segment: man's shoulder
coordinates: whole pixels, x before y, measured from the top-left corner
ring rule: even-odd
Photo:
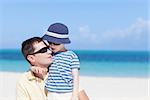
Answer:
[[[27,79],[29,72],[27,71],[28,72],[21,73],[19,77],[18,82],[27,80]]]

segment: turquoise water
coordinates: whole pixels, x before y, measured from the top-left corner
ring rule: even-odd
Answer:
[[[23,72],[27,70],[28,70],[29,66],[28,62],[27,62],[24,60],[0,60],[0,71],[4,71],[13,72]]]
[[[74,51],[78,54],[80,61],[81,65],[80,69],[80,73],[81,75],[92,76],[97,76],[116,77],[148,77],[150,73],[149,68],[150,70],[149,61],[149,53],[147,52],[139,52],[113,51]],[[20,51],[21,50],[0,50],[0,71],[19,72],[23,72],[27,70],[28,70],[29,66],[28,62],[24,59]]]
[[[129,62],[81,62],[81,74],[84,75],[89,75],[90,73],[90,76],[106,76],[110,77],[109,76],[113,77],[113,76],[117,77],[115,76],[120,77],[147,77],[148,75],[149,74],[150,74],[149,70],[148,63],[143,63],[133,62],[135,63]]]

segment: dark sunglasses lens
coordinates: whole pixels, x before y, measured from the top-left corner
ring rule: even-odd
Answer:
[[[39,53],[43,53],[47,52],[47,49],[49,48],[46,47],[42,48],[40,51],[39,49]]]
[[[61,45],[57,43],[48,42],[50,46],[51,45],[53,44],[54,45]]]
[[[31,54],[31,55],[39,53],[44,53],[48,51],[49,49],[50,51],[49,47],[45,47],[43,48],[38,51]]]
[[[55,45],[59,45],[61,44],[53,43]]]
[[[52,46],[52,42],[48,42],[50,46],[51,44]]]

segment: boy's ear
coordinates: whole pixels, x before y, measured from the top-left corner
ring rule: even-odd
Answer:
[[[35,62],[35,57],[32,55],[27,55],[27,59],[32,63]]]

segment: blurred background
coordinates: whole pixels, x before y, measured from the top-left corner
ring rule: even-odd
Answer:
[[[71,43],[72,44],[66,45],[68,49],[74,50],[78,54],[81,64],[81,75],[99,76],[136,77],[148,77],[149,71],[149,50],[150,46],[149,35],[150,24],[149,15],[149,0],[0,0],[0,71],[22,72],[27,70],[29,66],[27,62],[24,59],[20,51],[22,41],[23,41],[34,36],[43,36],[50,24],[57,22],[61,22],[68,26]]]

